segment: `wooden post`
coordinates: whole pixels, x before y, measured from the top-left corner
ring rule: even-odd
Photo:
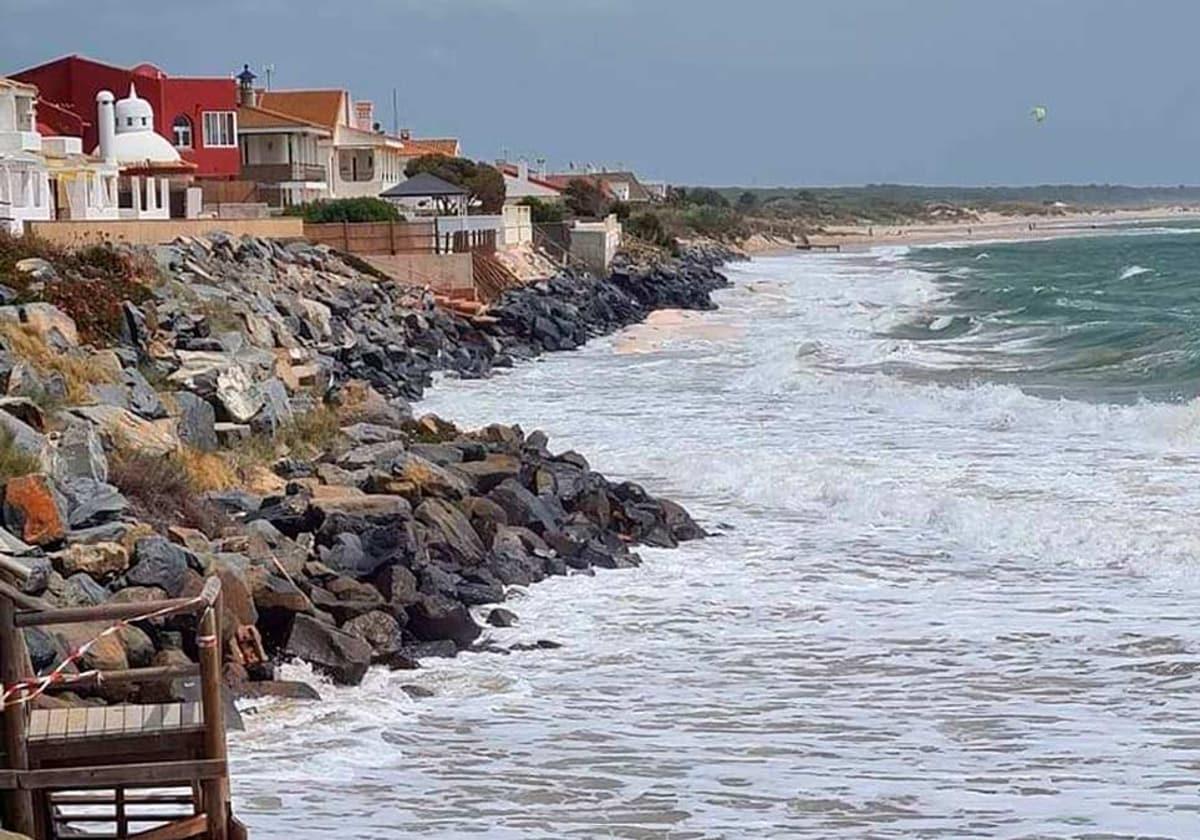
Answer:
[[[204,744],[205,758],[225,760],[227,756],[221,694],[221,642],[220,621],[223,599],[219,593],[212,606],[203,613],[200,623],[200,639],[199,654],[201,673],[202,703],[204,718]],[[213,840],[227,840],[229,807],[228,776],[203,781],[204,807],[208,822],[209,837]]]
[[[344,221],[343,220],[342,224],[343,252],[350,253],[349,240],[348,222]]]
[[[397,255],[395,239],[395,222],[390,220],[388,224],[389,228],[389,241],[390,255]]]
[[[25,677],[25,649],[22,636],[15,624],[15,606],[11,599],[0,597],[0,680],[5,685],[12,685]],[[7,707],[3,712],[3,733],[9,768],[20,771],[29,769],[26,733],[26,712],[24,704]],[[25,790],[11,790],[7,796],[7,806],[10,828],[17,832],[33,836],[35,826],[32,794]]]

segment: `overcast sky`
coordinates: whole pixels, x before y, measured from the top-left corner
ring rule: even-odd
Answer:
[[[1200,2],[1186,0],[341,0],[0,0],[0,74],[74,52],[130,66],[149,60],[171,74],[221,75],[273,63],[275,88],[347,87],[355,98],[372,98],[390,128],[392,89],[397,89],[401,124],[421,135],[457,135],[473,157],[544,156],[554,163],[622,164],[678,184],[817,185],[893,182],[940,184],[1118,183],[1151,184],[1200,183]],[[1029,109],[1044,104],[1050,112],[1045,124],[1035,125]]]

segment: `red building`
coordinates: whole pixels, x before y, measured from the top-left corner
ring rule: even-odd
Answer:
[[[196,177],[236,178],[241,170],[236,126],[238,101],[237,84],[232,78],[172,77],[150,64],[142,64],[129,70],[73,54],[9,76],[39,88],[38,121],[54,134],[82,137],[85,151],[91,152],[98,144],[96,121],[96,94],[102,90],[109,90],[119,99],[127,95],[131,84],[135,85],[138,95],[152,104],[156,132],[170,141],[185,160],[197,164]]]

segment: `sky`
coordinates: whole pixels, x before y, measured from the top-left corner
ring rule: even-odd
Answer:
[[[346,87],[355,99],[371,99],[389,129],[395,89],[400,123],[419,136],[458,136],[472,158],[546,158],[554,170],[572,163],[628,168],[671,183],[757,186],[848,185],[879,182],[964,185],[1061,183],[1200,184],[1200,65],[1193,55],[1200,26],[1200,4],[1192,0],[344,0],[0,0],[0,75],[75,52],[129,67],[147,60],[174,75],[225,75],[273,64],[274,88]],[[1038,125],[1029,112],[1046,105],[1048,118]]]

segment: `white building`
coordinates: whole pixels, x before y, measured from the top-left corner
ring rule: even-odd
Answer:
[[[505,197],[505,205],[518,204],[525,199],[535,199],[546,202],[562,202],[562,190],[544,179],[538,174],[531,173],[527,162],[522,160],[516,163],[498,161],[497,166],[504,177],[506,190]]]
[[[114,95],[108,91],[100,91],[96,96],[99,143],[93,153],[108,165],[119,167],[118,196],[118,209],[120,219],[170,219],[171,179],[190,175],[196,166],[183,160],[174,146],[154,130],[154,114],[151,104],[137,95],[135,85],[131,83],[128,97],[114,103]],[[198,195],[188,197],[186,215],[190,216],[199,210],[199,189],[193,188]]]
[[[0,77],[0,228],[16,235],[21,235],[26,220],[47,220],[53,217],[53,211],[47,167],[42,156],[42,137],[37,131],[35,105],[37,91],[35,87]]]
[[[117,218],[117,166],[84,154],[78,137],[44,136],[39,131],[36,116],[36,87],[0,78],[0,227],[16,234],[23,233],[26,221],[70,220],[100,220]]]

